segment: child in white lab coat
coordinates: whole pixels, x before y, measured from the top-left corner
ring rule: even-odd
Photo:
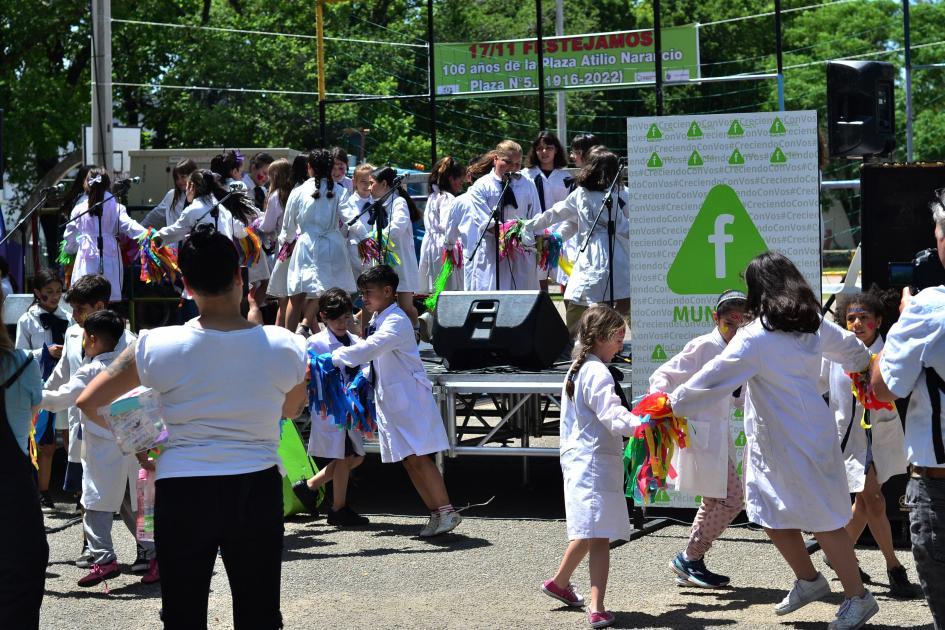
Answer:
[[[350,472],[362,464],[364,457],[363,438],[358,431],[340,429],[331,417],[323,417],[314,406],[311,410],[312,422],[308,450],[309,455],[330,460],[326,466],[319,462],[320,471],[308,480],[301,480],[293,485],[293,491],[310,513],[317,514],[317,490],[328,482],[332,482],[332,504],[327,514],[327,524],[341,527],[366,525],[370,520],[358,514],[347,505],[347,491]],[[338,288],[331,288],[324,292],[319,299],[320,318],[327,328],[309,337],[308,347],[317,354],[328,353],[339,347],[349,346],[360,341],[359,337],[350,333],[347,329],[353,320],[353,303],[347,292]],[[346,384],[355,376],[362,366],[342,369],[342,378]]]
[[[137,532],[136,503],[136,481],[139,465],[135,455],[124,455],[119,449],[111,432],[93,423],[83,413],[82,420],[82,450],[83,484],[82,504],[85,509],[83,517],[84,530],[93,560],[89,573],[77,582],[80,587],[94,586],[121,573],[112,542],[111,531],[114,514],[118,511],[133,537]],[[89,314],[84,323],[84,349],[90,361],[78,369],[68,382],[55,390],[45,390],[41,406],[52,411],[63,411],[76,403],[79,396],[93,379],[107,368],[118,355],[116,348],[125,331],[123,320],[114,312],[104,310]],[[148,572],[141,580],[145,583],[153,583],[159,580],[153,542],[139,541],[139,545],[145,549],[150,563]]]
[[[884,556],[892,596],[902,598],[922,597],[920,589],[909,581],[906,571],[896,556],[882,488],[883,483],[893,476],[907,472],[908,467],[903,427],[896,409],[865,411],[852,395],[850,379],[839,364],[824,360],[821,376],[829,386],[829,403],[837,425],[837,433],[845,461],[848,490],[855,495],[852,518],[845,527],[855,545],[868,523],[872,535]],[[837,304],[837,322],[853,333],[876,355],[882,350],[884,343],[879,331],[882,326],[883,313],[887,310],[883,298],[877,290],[841,297]],[[863,428],[861,419],[871,427]]]
[[[540,591],[570,606],[584,606],[584,598],[576,592],[569,579],[585,555],[589,555],[591,598],[588,621],[592,628],[606,627],[614,623],[614,614],[605,611],[603,603],[609,569],[609,542],[617,540],[628,540],[630,535],[629,517],[624,493],[623,438],[631,436],[640,420],[623,406],[615,388],[615,382],[606,365],[623,346],[625,331],[624,320],[618,312],[606,306],[598,305],[586,311],[580,320],[574,361],[569,369],[563,389],[560,440],[560,460],[564,481],[565,505],[569,543],[556,575],[542,584]]]
[[[819,301],[795,265],[781,253],[767,252],[754,257],[745,271],[748,312],[755,320],[741,329],[724,351],[668,396],[674,414],[684,416],[695,414],[713,401],[727,398],[746,381],[745,424],[746,437],[745,462],[746,513],[751,521],[762,526],[797,577],[791,590],[775,608],[776,614],[785,615],[829,594],[831,586],[810,561],[801,532],[811,530],[826,553],[843,585],[845,600],[828,629],[835,630],[858,628],[878,611],[878,604],[861,582],[852,542],[844,528],[851,516],[844,463],[832,415],[817,386],[822,356],[840,363],[847,372],[867,371],[871,354],[855,335],[821,318]]]
[[[673,465],[677,473],[675,484],[677,490],[702,496],[701,504],[693,523],[687,546],[672,559],[670,566],[677,576],[677,583],[705,588],[717,588],[729,584],[729,577],[711,572],[704,565],[704,555],[742,509],[744,501],[744,490],[736,471],[734,446],[729,428],[730,411],[733,405],[739,405],[744,388],[738,388],[732,396],[720,399],[687,419],[691,440],[687,448],[676,450]],[[710,332],[688,342],[682,351],[658,368],[650,377],[650,391],[671,391],[698,371],[701,367],[720,354],[735,335],[745,318],[746,296],[742,291],[730,290],[720,294],[713,316],[716,327]]]
[[[396,302],[399,277],[388,265],[378,265],[358,277],[358,286],[366,307],[374,313],[366,338],[349,346],[338,347],[331,351],[333,363],[338,366],[356,367],[366,363],[371,363],[371,380],[374,385],[381,459],[385,463],[403,461],[406,471],[430,513],[430,519],[418,535],[425,537],[446,533],[458,526],[462,519],[450,502],[442,475],[429,455],[449,449],[449,444],[440,413],[432,394],[432,386],[422,365],[410,321]]]

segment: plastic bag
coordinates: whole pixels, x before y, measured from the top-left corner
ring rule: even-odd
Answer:
[[[157,394],[147,387],[137,387],[105,407],[100,408],[99,412],[107,421],[122,452],[128,456],[150,449],[167,441],[168,433]]]

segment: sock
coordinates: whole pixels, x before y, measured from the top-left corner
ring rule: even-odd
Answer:
[[[444,515],[449,513],[455,511],[451,503],[449,503],[437,509],[436,512],[441,515]]]
[[[683,551],[683,557],[685,561],[690,562],[698,560],[699,558],[690,557],[687,552]]]

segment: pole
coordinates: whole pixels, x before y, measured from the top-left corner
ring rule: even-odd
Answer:
[[[662,56],[661,25],[661,11],[660,0],[653,0],[653,24],[655,67],[656,112],[657,116],[662,116],[664,112],[663,85]]]
[[[783,66],[783,44],[782,23],[781,0],[774,0],[775,8],[774,14],[775,22],[775,35],[776,53],[777,75],[778,105],[780,111],[785,111],[785,96]]]
[[[557,134],[562,143],[566,143],[567,131],[567,123],[566,100],[565,92],[559,90],[556,94],[556,104]],[[563,0],[556,0],[555,36],[560,36],[564,35],[564,21]]]
[[[316,51],[318,72],[317,81],[319,116],[320,141],[322,148],[326,148],[326,123],[325,100],[326,96],[325,77],[324,44],[324,0],[316,0]]]
[[[437,141],[436,98],[435,61],[434,32],[433,5],[433,0],[427,0],[427,33],[428,57],[429,101],[430,135],[431,149],[431,166],[436,163],[437,157]]]
[[[93,163],[100,165],[111,171],[113,166],[112,107],[112,63],[111,40],[111,0],[92,0],[92,106],[91,110],[92,144],[91,158]]]
[[[322,148],[325,148],[327,144],[326,125],[326,102],[322,100],[318,102],[319,124],[319,130],[320,144]]]
[[[906,156],[907,162],[913,161],[913,122],[912,99],[912,70],[911,37],[910,12],[909,0],[903,0],[903,18],[904,38],[905,60],[905,82],[906,102],[905,106],[906,122]]]
[[[536,25],[538,76],[538,114],[539,130],[544,131],[546,127],[546,121],[544,103],[545,91],[543,61],[544,54],[543,49],[542,8],[541,0],[535,0],[536,14]]]

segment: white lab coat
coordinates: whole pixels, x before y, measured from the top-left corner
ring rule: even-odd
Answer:
[[[56,345],[53,340],[52,330],[43,328],[40,318],[40,314],[46,311],[38,304],[33,304],[27,310],[17,321],[15,348],[30,351],[37,362],[41,359],[44,345],[49,346]],[[58,305],[53,314],[60,319],[69,322],[71,317]]]
[[[343,189],[338,185],[333,185],[333,198],[328,198],[326,185],[312,178],[292,190],[287,201],[280,238],[281,243],[296,241],[295,248],[289,262],[287,285],[289,295],[305,294],[311,297],[316,297],[328,288],[337,287],[352,292],[356,289],[348,258],[345,234],[339,226],[341,217],[339,210]],[[313,195],[317,186],[321,186],[319,199],[315,199]],[[294,238],[298,230],[298,239]]]
[[[333,364],[353,367],[371,362],[372,378],[377,379],[375,383],[377,418],[382,463],[399,462],[409,455],[424,455],[447,450],[449,443],[439,409],[432,395],[432,384],[427,377],[418,352],[411,321],[395,302],[371,319],[376,332],[352,346],[335,348],[332,352]]]
[[[448,240],[448,234],[451,223],[451,216],[452,208],[455,197],[451,193],[440,192],[438,186],[433,185],[424,210],[424,221],[425,231],[421,245],[419,264],[419,270],[422,290],[433,292],[435,281],[443,267],[443,252],[447,249],[453,249],[455,240]],[[450,277],[444,290],[453,291],[462,290],[463,280],[458,269]]]
[[[109,301],[116,302],[121,300],[123,276],[123,266],[118,241],[118,235],[124,235],[132,239],[137,239],[146,232],[145,228],[128,216],[126,208],[110,196],[101,207],[102,213],[101,218],[87,214],[75,219],[88,210],[88,199],[77,204],[72,211],[70,220],[64,231],[65,251],[76,256],[72,274],[72,283],[87,275],[100,273],[99,262],[98,237],[100,220],[103,239],[102,257],[104,257],[103,274],[110,282],[112,291]]]
[[[362,213],[367,205],[373,202],[373,198],[369,195],[362,198],[356,191],[348,196],[341,210],[345,223],[357,217],[360,228],[348,228],[348,254],[355,279],[371,267],[370,263],[361,261],[358,246],[360,241],[367,235],[371,228],[368,224],[369,213]]]
[[[331,417],[323,418],[313,412],[310,436],[308,446],[308,454],[314,456],[335,459],[343,459],[345,455],[345,437],[349,439],[356,454],[361,456],[365,454],[362,435],[354,430],[340,430]],[[336,348],[344,346],[327,327],[308,339],[308,348],[318,354],[328,353]],[[348,333],[353,344],[361,340],[358,336]],[[343,382],[349,382],[343,368],[341,368]]]
[[[565,300],[585,306],[608,301],[610,297],[609,272],[609,252],[607,228],[608,213],[605,209],[592,233],[584,254],[577,254],[564,296]],[[558,223],[571,224],[562,228],[566,234],[574,233],[572,240],[576,239],[580,247],[590,231],[606,193],[579,187],[562,202],[526,223],[525,229],[530,232],[538,232]],[[623,204],[615,197],[613,203],[612,216],[615,222],[616,237],[614,243],[613,300],[630,298],[629,225],[626,212],[627,205],[627,190],[620,188],[619,197]]]
[[[266,209],[260,229],[275,234],[276,245],[266,294],[273,297],[288,297],[288,272],[291,256],[285,260],[278,260],[278,254],[284,241],[277,237],[282,231],[284,215],[284,209],[277,193],[268,198]],[[298,236],[293,235],[293,240]]]
[[[481,234],[494,227],[492,212],[498,202],[505,183],[492,171],[476,181],[467,192],[470,203],[460,219],[459,231],[465,234],[471,248],[475,248]],[[497,234],[490,232],[482,240],[473,260],[466,262],[466,290],[477,291],[496,290],[496,246]],[[499,287],[503,290],[535,290],[539,288],[536,260],[532,249],[528,247],[525,252],[499,262]],[[529,219],[539,214],[541,209],[537,191],[533,182],[524,177],[512,180],[511,188],[516,198],[517,208],[510,205],[503,207],[503,222],[515,219]]]
[[[841,365],[824,359],[821,375],[829,382],[829,404],[835,418],[837,433],[845,460],[848,487],[851,493],[861,492],[865,485],[867,450],[868,446],[866,430],[862,427],[863,407],[852,395],[851,381]],[[872,440],[872,460],[875,466],[878,483],[882,484],[894,475],[906,473],[908,465],[905,448],[903,428],[897,410],[873,410],[869,412],[870,431]],[[884,342],[878,334],[876,339],[869,349],[871,353],[878,354],[883,348]]]
[[[234,218],[228,209],[222,205],[217,206],[218,213],[216,220],[209,211],[218,202],[213,195],[206,195],[195,199],[186,207],[175,222],[157,231],[156,235],[166,244],[176,243],[185,239],[198,224],[213,224],[218,231],[231,239],[246,237],[245,227],[242,222]]]
[[[395,192],[385,203],[385,207],[388,223],[383,232],[385,242],[392,242],[400,263],[392,266],[399,278],[397,292],[408,292],[417,293],[421,287],[418,263],[414,241],[413,228],[410,218],[409,208],[405,200]],[[372,235],[375,227],[357,222],[348,228],[358,241]]]
[[[566,199],[572,189],[573,180],[566,169],[554,169],[547,177],[539,166],[534,166],[520,171],[522,175],[532,180],[536,187],[541,205],[541,211],[545,212],[556,204]],[[564,241],[562,245],[562,253],[568,261],[572,261],[577,250],[576,239],[572,237]],[[568,277],[559,267],[548,271],[538,269],[540,279],[549,274],[560,284],[566,284]],[[552,231],[558,231],[558,226],[552,226]]]
[[[677,491],[706,497],[723,499],[728,496],[727,482],[729,460],[734,461],[735,453],[729,425],[732,406],[738,406],[734,396],[728,396],[705,404],[698,412],[687,418],[689,427],[690,445],[686,448],[676,450],[672,462],[677,474],[674,484]],[[718,328],[688,342],[681,352],[659,367],[650,377],[650,391],[670,392],[684,383],[709,361],[719,355],[727,346]]]
[[[606,365],[595,355],[589,354],[574,379],[574,400],[569,399],[563,387],[560,435],[560,461],[564,482],[565,507],[569,540],[596,538],[607,538],[611,540],[629,540],[630,526],[624,490],[623,437],[630,437],[641,421],[622,405],[615,389],[615,383]]]
[[[470,258],[478,238],[477,222],[465,218],[470,214],[479,212],[468,191],[455,197],[451,206],[446,238],[448,242],[459,242],[463,250],[463,259],[462,278],[463,290],[474,291],[474,274],[475,268]]]
[[[125,490],[130,487],[132,510],[136,510],[136,482],[139,465],[134,455],[123,455],[111,431],[96,424],[82,413],[81,420],[83,437],[82,442],[81,460],[83,472],[82,506],[89,510],[118,512],[125,494]],[[62,412],[75,404],[78,398],[94,377],[103,371],[118,355],[117,350],[99,355],[78,369],[66,384],[55,390],[44,390],[41,406],[49,411]]]
[[[742,327],[726,349],[670,394],[670,402],[677,415],[694,415],[714,401],[729,397],[734,390],[747,381],[745,412],[745,459],[746,513],[752,522],[772,529],[798,529],[814,532],[832,531],[847,525],[852,513],[846,482],[845,467],[832,415],[818,388],[821,361],[823,356],[840,363],[849,371],[863,371],[869,364],[869,352],[855,335],[823,320],[814,334],[790,333],[764,330],[760,319]]]
[[[172,187],[165,195],[155,209],[162,209],[165,220],[165,225],[171,225],[176,222],[187,205],[186,194],[180,193],[175,204],[174,199],[176,189]]]

